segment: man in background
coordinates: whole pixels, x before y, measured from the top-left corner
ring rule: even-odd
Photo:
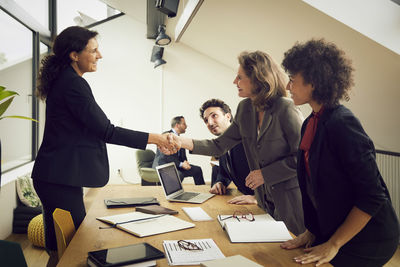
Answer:
[[[182,148],[178,152],[174,154],[168,155],[163,154],[158,148],[156,154],[152,167],[154,168],[160,165],[172,162],[174,162],[178,170],[181,182],[185,177],[192,176],[196,185],[201,185],[205,184],[201,167],[195,165],[191,165],[187,160],[186,154],[186,150]],[[171,124],[171,130],[166,132],[177,134],[178,136],[186,132],[187,126],[185,120],[183,116],[177,116],[172,119]]]
[[[234,204],[258,204],[254,196],[254,191],[245,186],[245,180],[250,171],[248,165],[247,160],[242,143],[239,143],[219,158],[219,164],[218,171],[215,182],[210,189],[210,193],[218,194],[221,195],[226,193],[227,186],[233,181],[238,189],[243,195],[229,200],[229,203]],[[221,100],[217,99],[210,99],[203,104],[200,109],[200,116],[203,120],[211,133],[217,136],[221,135],[230,126],[232,119],[231,108]],[[213,171],[217,170],[214,166]]]

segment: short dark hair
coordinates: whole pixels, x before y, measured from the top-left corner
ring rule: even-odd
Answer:
[[[174,128],[176,124],[180,124],[181,123],[181,119],[184,119],[184,116],[178,116],[174,117],[171,121],[171,128]]]
[[[205,119],[203,118],[205,110],[210,107],[219,107],[222,111],[225,114],[229,113],[232,114],[230,107],[223,101],[218,99],[210,99],[202,104],[199,111],[200,111],[200,116],[203,121]],[[230,120],[231,122],[232,120],[232,115]]]
[[[305,82],[313,85],[314,89],[311,97],[320,104],[327,106],[334,106],[339,104],[339,100],[343,99],[349,101],[349,91],[354,84],[353,77],[353,68],[350,61],[346,56],[344,52],[337,47],[334,43],[328,42],[323,39],[313,39],[304,43],[296,43],[292,48],[285,52],[282,65],[286,72],[292,75],[301,74]]]

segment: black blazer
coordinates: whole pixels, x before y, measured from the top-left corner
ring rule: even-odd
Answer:
[[[376,164],[375,157],[375,149],[373,143],[364,130],[358,120],[349,109],[341,105],[334,108],[324,110],[319,122],[315,136],[309,152],[309,163],[311,174],[310,181],[316,204],[316,210],[312,204],[306,186],[308,176],[306,174],[303,150],[298,151],[298,177],[302,195],[305,225],[308,230],[315,234],[320,243],[327,241],[344,221],[354,205],[372,216],[367,225],[351,240],[343,248],[358,254],[365,247],[377,241],[392,239],[399,235],[399,225],[391,203],[388,191]],[[302,125],[302,137],[305,130],[309,117]]]
[[[167,155],[163,154],[159,149],[157,149],[155,158],[152,165],[153,168],[157,167],[157,166],[172,162],[174,162],[178,170],[179,168],[180,170],[179,164],[180,166],[180,163],[185,161],[186,159],[187,161],[186,150],[182,148],[175,154]],[[162,133],[173,133],[172,129],[168,131]]]
[[[86,80],[79,76],[69,65],[54,82],[46,100],[46,119],[43,140],[34,164],[32,178],[51,183],[74,186],[97,187],[104,186],[109,180],[109,168],[106,143],[122,145],[134,148],[145,149],[148,139],[148,133],[134,131],[114,126],[110,122],[95,100],[90,87]]]
[[[248,165],[247,160],[244,149],[242,143],[239,143],[230,150],[230,156],[232,169],[230,173],[227,165],[229,160],[227,153],[223,154],[219,159],[219,171],[217,177],[216,182],[222,182],[225,186],[229,185],[232,180],[239,190],[239,191],[245,195],[254,195],[254,191],[246,186],[245,185],[245,180],[250,171]]]

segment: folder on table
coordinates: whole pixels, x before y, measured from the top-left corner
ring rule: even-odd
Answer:
[[[195,226],[194,224],[178,218],[172,215],[163,214],[159,215],[155,215],[138,212],[132,212],[115,215],[95,218],[98,220],[102,221],[106,223],[111,224],[110,228],[114,227],[122,230],[137,236],[142,237],[163,233],[175,231],[183,229],[191,228]]]

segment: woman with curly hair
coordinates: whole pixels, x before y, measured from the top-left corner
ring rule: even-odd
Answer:
[[[296,105],[309,104],[314,112],[303,122],[297,169],[302,198],[306,231],[297,237],[282,244],[281,248],[290,249],[305,246],[305,254],[296,257],[295,261],[303,264],[317,262],[316,266],[328,262],[336,266],[381,266],[390,260],[398,246],[399,238],[399,223],[393,209],[388,191],[376,164],[374,146],[358,120],[349,109],[339,104],[340,99],[349,100],[348,92],[353,85],[353,68],[343,52],[334,45],[323,40],[312,40],[302,44],[297,44],[285,53],[282,65],[289,74],[290,80],[287,86]]]

